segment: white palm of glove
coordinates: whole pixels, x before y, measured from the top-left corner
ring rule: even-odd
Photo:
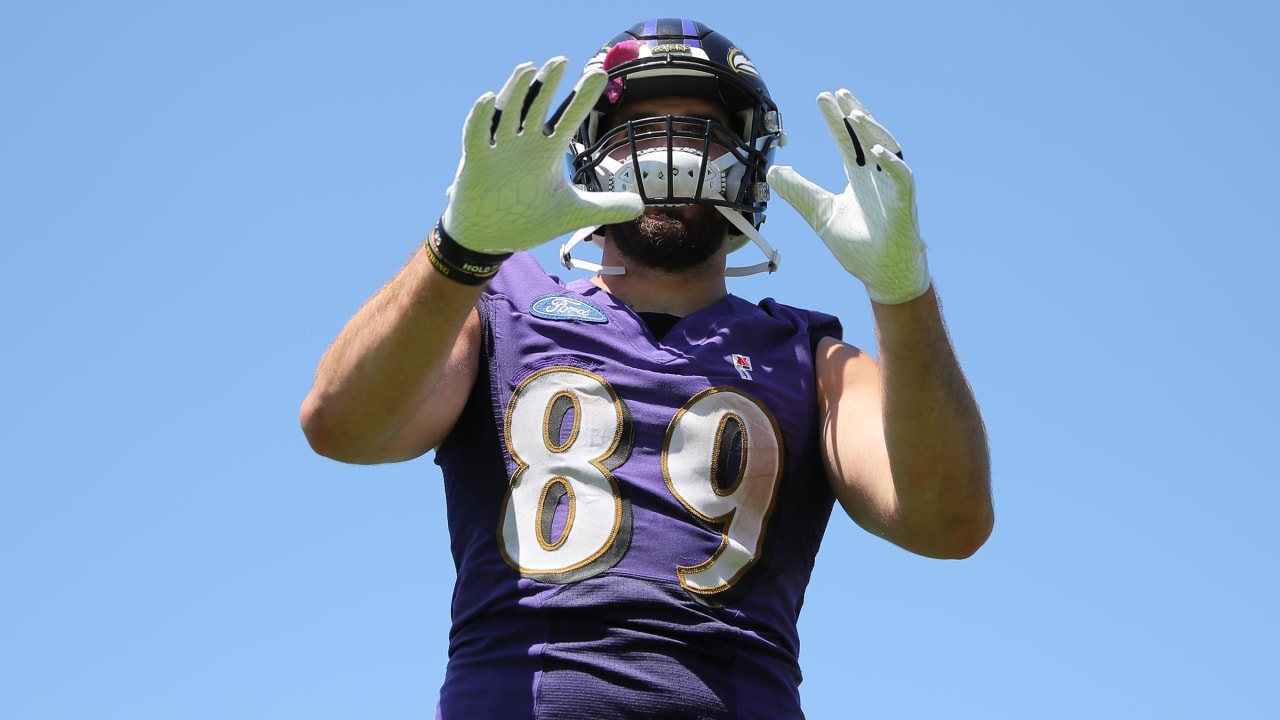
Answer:
[[[919,235],[912,171],[901,158],[900,146],[890,133],[875,121],[850,91],[842,89],[833,94],[824,92],[818,96],[818,105],[841,153],[849,185],[837,196],[805,178],[788,166],[771,167],[767,177],[772,189],[795,208],[812,227],[847,271],[863,282],[872,300],[884,304],[900,304],[925,294],[930,284],[925,246]]]
[[[449,202],[442,219],[445,232],[462,246],[479,252],[500,253],[531,248],[578,228],[618,223],[638,217],[644,210],[641,198],[634,194],[587,192],[568,183],[562,164],[573,134],[602,93],[607,74],[597,69],[581,76],[562,112],[548,122],[546,118],[552,97],[565,71],[568,59],[556,56],[537,71],[530,62],[518,65],[499,94],[487,93],[480,97],[464,122],[462,158],[454,181],[447,192]]]

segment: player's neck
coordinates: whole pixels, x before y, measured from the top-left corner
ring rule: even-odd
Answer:
[[[713,304],[728,294],[725,279],[725,253],[719,252],[702,264],[685,270],[672,272],[629,264],[609,251],[612,247],[606,247],[604,265],[616,264],[626,266],[626,273],[621,275],[596,275],[591,281],[638,312],[651,312],[666,313],[682,317]]]

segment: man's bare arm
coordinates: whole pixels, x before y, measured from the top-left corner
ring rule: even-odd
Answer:
[[[308,440],[317,453],[345,462],[366,464],[401,461],[422,455],[440,443],[457,420],[477,375],[480,332],[475,305],[483,288],[458,284],[433,269],[425,251],[420,248],[397,274],[370,299],[345,326],[319,363],[314,382],[301,407],[301,424]]]
[[[556,56],[539,69],[526,62],[517,66],[499,93],[482,93],[464,122],[462,160],[448,192],[449,202],[427,248],[416,253],[401,271],[358,312],[325,355],[300,413],[304,431],[316,452],[347,462],[371,463],[407,460],[436,447],[456,422],[477,374],[479,325],[474,309],[482,284],[512,251],[532,248],[577,228],[602,226],[633,219],[643,211],[643,200],[636,194],[588,192],[569,183],[561,165],[574,133],[601,95],[607,76],[598,68],[585,71],[551,122],[546,121],[554,91],[565,71],[568,59]]]
[[[847,344],[825,339],[819,347],[818,377],[825,457],[831,482],[844,509],[863,527],[915,553],[932,557],[961,558],[971,555],[986,541],[993,527],[988,446],[979,409],[956,359],[933,290],[913,300],[898,305],[873,304],[878,330],[880,364]]]

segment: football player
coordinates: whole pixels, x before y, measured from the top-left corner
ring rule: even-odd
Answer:
[[[981,416],[947,337],[917,226],[912,175],[895,140],[846,89],[817,97],[845,167],[849,185],[836,194],[771,161],[784,139],[781,117],[755,64],[726,36],[691,20],[659,19],[638,24],[604,45],[558,109],[550,105],[568,61],[519,65],[499,92],[482,95],[465,121],[462,156],[441,220],[405,266],[357,312],[324,355],[301,413],[306,436],[319,453],[350,463],[400,462],[433,451],[443,473],[456,578],[448,668],[437,711],[442,718],[800,718],[797,620],[822,536],[836,503],[861,527],[917,554],[962,559],[981,547],[993,527],[987,447]],[[759,231],[771,189],[798,210],[843,266],[866,287],[876,323],[879,361],[841,340],[841,325],[832,315],[729,294],[726,276],[777,270],[781,258]],[[567,234],[561,261],[592,275],[567,281],[548,274],[526,250]],[[728,260],[739,248],[764,258],[741,266]],[[598,245],[601,262],[582,259],[581,243]]]

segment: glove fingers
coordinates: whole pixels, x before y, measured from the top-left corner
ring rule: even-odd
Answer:
[[[841,110],[844,115],[849,115],[856,111],[870,116],[869,112],[855,96],[847,89],[841,89],[835,91],[834,96]]]
[[[527,238],[511,247],[506,247],[503,251],[528,248],[555,237],[587,227],[597,227],[629,221],[639,216],[644,210],[643,200],[637,195],[629,193],[607,193],[583,191],[577,188],[566,188],[565,192],[559,192],[547,197],[548,203],[543,209],[545,224],[539,226],[540,235],[535,242],[529,242]],[[515,231],[514,235],[519,236],[522,231]]]
[[[538,71],[525,98],[521,114],[521,130],[533,122],[545,131],[544,125],[553,95],[561,80],[568,62],[567,58],[560,55],[547,61]]]
[[[522,120],[519,112],[507,112],[510,108],[524,108],[525,99],[530,91],[530,83],[536,71],[534,64],[526,62],[517,66],[497,97],[493,114],[491,140],[496,143],[514,137],[519,131]]]
[[[901,146],[887,129],[864,111],[855,111],[849,115],[848,120],[863,141],[869,147],[880,144],[892,153],[901,153]]]
[[[815,229],[823,227],[829,222],[831,205],[834,197],[830,192],[809,180],[788,166],[775,166],[768,169],[767,180],[772,190],[794,207],[801,216]]]
[[[591,192],[573,188],[573,192],[577,196],[578,212],[582,219],[570,229],[575,230],[583,227],[616,224],[634,219],[643,213],[645,207],[642,199],[638,194],[609,192]]]
[[[570,94],[548,123],[548,134],[554,134],[562,127],[573,133],[580,126],[601,96],[607,79],[607,74],[597,68],[586,72],[579,78]]]
[[[900,153],[894,152],[882,145],[877,145],[871,150],[878,165],[884,172],[888,174],[897,185],[910,191],[914,188],[913,174],[906,162],[900,157]]]
[[[901,147],[891,133],[871,116],[863,105],[845,88],[833,93],[822,93],[817,100],[829,129],[836,140],[847,168],[866,166],[866,151],[878,144],[901,156]]]
[[[852,173],[852,168],[865,166],[865,153],[860,140],[846,121],[846,117],[837,100],[831,93],[824,92],[819,95],[817,99],[820,110],[840,153],[847,173]]]
[[[468,115],[464,123],[463,139],[464,153],[478,153],[492,144],[492,128],[496,113],[494,108],[497,97],[493,92],[487,92],[479,98]]]

